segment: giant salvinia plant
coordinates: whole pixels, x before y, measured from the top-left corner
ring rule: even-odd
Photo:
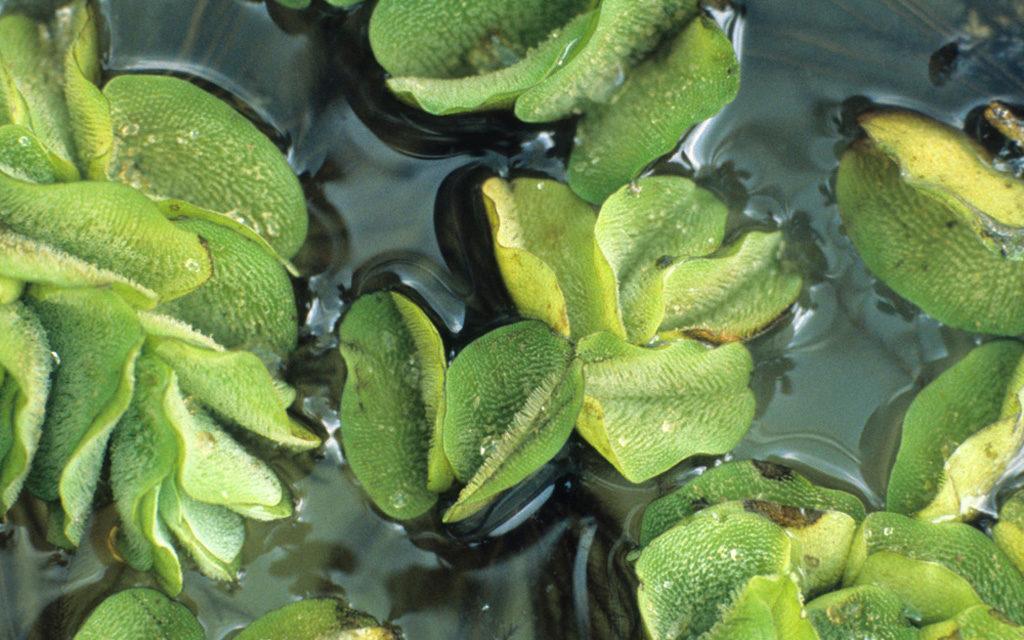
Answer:
[[[742,342],[771,326],[797,300],[803,280],[781,257],[782,233],[753,231],[721,250],[727,210],[713,195],[681,177],[651,177],[615,192],[598,211],[560,182],[527,178],[487,180],[481,190],[500,274],[522,320],[489,332],[466,346],[448,364],[441,337],[425,313],[399,292],[379,292],[358,298],[342,321],[339,342],[349,371],[341,402],[342,438],[349,463],[374,502],[389,516],[404,519],[423,514],[449,487],[462,486],[457,499],[444,515],[446,521],[460,520],[476,512],[551,460],[575,430],[631,482],[643,482],[696,455],[721,455],[734,448],[753,420],[754,399],[748,385],[753,360]]]
[[[13,13],[0,19],[0,513],[8,511],[23,487],[49,504],[51,541],[76,547],[84,533],[99,484],[108,480],[120,515],[119,552],[134,568],[153,571],[164,590],[175,594],[183,584],[178,548],[185,548],[205,575],[226,580],[235,577],[244,535],[243,518],[274,519],[291,515],[291,494],[273,471],[234,439],[227,429],[248,432],[294,451],[317,447],[320,439],[286,414],[295,392],[275,378],[255,353],[286,355],[297,343],[297,317],[287,261],[304,241],[307,220],[301,188],[274,144],[225,104],[186,81],[165,77],[123,75],[101,86],[93,9],[81,1],[62,9],[49,25]]]

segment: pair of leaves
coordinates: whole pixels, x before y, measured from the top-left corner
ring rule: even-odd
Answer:
[[[1011,459],[1024,443],[1024,431],[1019,394],[1024,385],[1024,345],[1015,341],[996,340],[977,348],[923,389],[909,407],[903,424],[900,445],[887,487],[887,509],[925,520],[969,520],[978,516],[978,508],[1002,477]]]
[[[205,640],[205,635],[198,621],[186,607],[170,600],[160,592],[148,589],[136,588],[119,592],[107,598],[93,611],[75,636],[73,640],[135,640],[141,638],[163,638],[167,640]],[[398,635],[369,616],[351,609],[339,600],[330,598],[304,600],[290,604],[262,616],[237,635],[234,640],[259,640],[269,638],[277,640],[317,640],[327,638],[338,640],[397,640]]]
[[[638,175],[654,159],[670,151],[689,127],[713,115],[734,98],[738,89],[739,67],[730,41],[714,21],[700,14],[696,1],[662,0],[640,4],[626,0],[535,2],[528,3],[438,0],[414,4],[384,0],[376,6],[369,25],[370,42],[378,61],[392,76],[387,85],[398,97],[436,115],[514,107],[515,115],[526,122],[545,122],[582,114],[568,168],[568,183],[576,193],[597,204]]]
[[[837,201],[846,230],[866,265],[887,285],[937,319],[953,327],[998,335],[1017,335],[1024,332],[1024,262],[1018,258],[1013,232],[1002,233],[1015,223],[1020,181],[990,169],[985,153],[962,134],[916,114],[883,112],[864,115],[860,120],[871,137],[854,144],[842,157],[837,179]]]

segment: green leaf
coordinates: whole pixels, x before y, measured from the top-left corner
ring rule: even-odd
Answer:
[[[728,501],[757,499],[810,510],[834,510],[843,512],[860,522],[865,516],[865,508],[858,498],[846,492],[818,487],[793,470],[769,462],[751,461],[734,461],[711,467],[679,489],[649,504],[644,511],[640,536],[640,545],[645,545],[684,518],[707,506]]]
[[[134,387],[134,364],[143,343],[143,335],[134,309],[113,292],[101,289],[61,289],[33,287],[25,302],[39,319],[49,338],[50,347],[61,357],[51,384],[43,431],[26,487],[37,496],[48,501],[60,499],[65,514],[64,531],[71,543],[77,546],[91,510],[111,432],[130,405]]]
[[[450,366],[445,386],[445,407],[443,427],[444,450],[458,479],[466,484],[455,503],[444,515],[445,522],[460,520],[481,509],[499,493],[523,480],[550,460],[567,441],[583,401],[582,363],[574,359],[570,343],[552,333],[545,324],[535,321],[523,321],[496,329],[473,341],[458,354]]]
[[[733,607],[749,581],[756,576],[781,576],[788,580],[796,550],[791,539],[783,529],[764,517],[747,511],[738,503],[724,503],[699,512],[659,536],[643,549],[636,564],[636,573],[639,580],[638,603],[644,626],[651,640],[676,640],[680,638],[696,638],[711,630]]]
[[[838,172],[837,195],[839,210],[847,232],[868,268],[897,293],[923,309],[926,313],[955,328],[1001,335],[1019,335],[1024,329],[1024,263],[1003,258],[986,249],[972,229],[942,201],[903,182],[899,167],[872,143],[866,140],[857,143],[843,155]]]
[[[904,604],[896,594],[881,587],[869,584],[840,590],[820,596],[806,605],[806,614],[821,640],[918,640],[918,631],[904,614]]]
[[[404,76],[387,79],[387,86],[398,98],[434,115],[444,115],[467,112],[511,108],[519,96],[565,62],[584,39],[592,21],[592,14],[587,13],[573,18],[564,27],[555,29],[543,40],[526,51],[521,59],[514,63],[496,70],[463,77],[447,78]]]
[[[762,575],[751,578],[742,588],[731,607],[723,616],[722,620],[706,634],[701,636],[701,640],[732,640],[745,639],[772,640],[821,640],[803,613],[802,598],[796,583],[791,577],[779,575]]]
[[[992,535],[995,543],[1010,559],[1021,573],[1024,574],[1024,490],[1020,490],[1005,502],[999,512],[999,519],[992,528]]]
[[[297,311],[292,284],[286,272],[274,255],[228,228],[201,219],[183,219],[174,222],[174,226],[184,231],[196,234],[203,239],[212,257],[213,275],[203,285],[185,295],[166,302],[158,308],[161,312],[183,320],[226,347],[267,348],[283,353],[292,351],[296,347],[298,328]]]
[[[114,78],[104,87],[103,94],[110,104],[114,136],[108,178],[136,187],[151,197],[185,200],[198,207],[222,213],[244,223],[262,236],[285,258],[293,257],[305,240],[308,222],[303,190],[278,148],[250,122],[224,102],[184,80],[165,76],[122,75]]]
[[[1010,620],[1008,616],[997,609],[986,605],[977,605],[964,610],[951,620],[930,625],[921,629],[920,640],[946,640],[962,638],[974,640],[1024,640],[1024,627]]]
[[[662,319],[665,307],[663,292],[666,273],[674,264],[695,257],[706,255],[717,249],[723,237],[727,211],[724,205],[711,193],[696,186],[692,181],[679,177],[658,177],[641,178],[635,185],[619,189],[603,203],[594,232],[598,245],[609,263],[616,280],[619,311],[630,341],[639,344],[647,343],[653,336]]]
[[[0,370],[4,370],[3,389],[0,396],[0,448],[0,515],[5,514],[17,498],[28,473],[41,434],[53,360],[44,329],[35,316],[22,303],[0,304]]]
[[[573,17],[592,8],[594,0],[423,0],[412,4],[403,0],[381,0],[375,7],[369,23],[369,41],[378,63],[393,77],[458,78],[494,71],[511,66],[524,59],[531,48],[538,46],[555,30],[569,22]]]
[[[1019,624],[1024,620],[1024,577],[986,535],[973,527],[959,522],[925,523],[894,513],[878,512],[869,515],[862,523],[852,547],[843,585],[874,584],[892,590],[919,616],[921,624],[929,624],[951,618],[968,606],[983,603],[999,608]]]
[[[553,74],[526,93],[516,102],[515,111],[517,117],[526,122],[543,122],[562,119],[586,110],[594,104],[609,103],[621,83],[624,74],[628,77],[636,63],[656,49],[666,35],[676,32],[693,19],[699,12],[697,0],[659,0],[641,3],[630,0],[602,0],[597,7],[597,17],[582,47]]]
[[[140,193],[126,186],[110,183],[86,182],[46,185],[35,185],[15,180],[0,172],[0,222],[14,232],[66,252],[99,268],[112,271],[156,292],[165,300],[190,292],[208,280],[212,272],[211,254],[198,236],[167,221],[156,206]]]
[[[237,636],[234,640],[317,640],[321,639],[342,640],[398,640],[398,635],[369,616],[352,610],[339,600],[331,598],[320,598],[295,602],[262,616]]]
[[[136,588],[122,591],[105,599],[91,614],[73,640],[138,640],[142,638],[163,638],[167,640],[205,640],[205,635],[202,628],[194,616],[182,605],[172,601],[156,590]]]
[[[77,172],[72,176],[59,174],[60,165],[58,159],[46,149],[31,130],[21,125],[8,124],[0,126],[0,171],[18,180],[40,184],[47,184],[70,179],[77,179]]]
[[[70,6],[69,33],[72,39],[64,56],[63,83],[72,132],[77,152],[78,165],[84,176],[91,180],[105,180],[111,159],[114,137],[110,104],[99,89],[101,79],[100,56],[95,10],[92,5],[84,0],[77,0]]]
[[[248,351],[228,351],[197,346],[185,340],[149,335],[146,349],[171,365],[177,376],[182,390],[221,416],[275,443],[297,450],[315,449],[322,443],[317,436],[289,417],[270,373],[258,357]]]
[[[669,42],[663,43],[665,53],[650,58],[633,69],[608,102],[587,109],[576,130],[576,142],[568,161],[567,180],[572,190],[589,202],[599,203],[620,187],[636,177],[651,161],[671,151],[690,127],[714,115],[736,96],[739,85],[739,65],[729,39],[710,17],[699,16]]]
[[[162,590],[175,597],[180,592],[183,586],[183,579],[181,563],[171,537],[171,533],[159,514],[159,497],[162,485],[157,485],[143,497],[140,504],[138,525],[144,540],[148,543],[152,561],[151,571]]]
[[[901,179],[908,185],[939,200],[967,226],[974,231],[989,250],[1016,260],[1024,260],[1024,181],[1016,179],[1009,173],[996,170],[992,165],[992,158],[982,145],[958,130],[915,112],[901,110],[868,112],[859,118],[859,123],[882,152],[899,166]]]
[[[739,343],[710,348],[695,340],[684,339],[654,348],[637,347],[606,333],[588,336],[578,345],[578,357],[583,361],[586,401],[576,429],[630,481],[642,482],[697,454],[719,455],[732,449],[746,432],[754,416],[755,400],[747,385],[753,365],[749,352]]]
[[[554,330],[574,340],[602,330],[625,335],[617,312],[614,275],[596,243],[594,227],[596,216],[592,206],[576,197],[565,185],[549,180],[521,178],[508,182],[499,178],[491,178],[482,185],[482,193],[490,224],[497,262],[507,289],[522,315],[544,321]]]
[[[47,245],[0,228],[0,275],[17,281],[43,284],[66,289],[84,288],[108,288],[119,295],[125,301],[138,308],[147,309],[156,305],[157,299],[156,293],[116,273],[98,267]]]
[[[345,315],[339,331],[340,349],[348,371],[341,401],[341,436],[348,462],[374,503],[389,516],[400,519],[410,519],[422,514],[436,502],[436,492],[445,490],[452,482],[452,473],[444,454],[437,429],[444,382],[445,351],[439,334],[424,312],[411,301],[398,293],[379,292],[359,297]]]
[[[690,260],[677,265],[666,277],[664,286],[665,314],[658,332],[669,336],[687,333],[716,342],[746,340],[762,332],[779,320],[796,300],[802,289],[802,277],[780,259],[783,242],[782,232],[767,233],[754,231],[749,233],[717,254],[708,258]]]
[[[979,445],[984,445],[994,436],[1002,437],[1004,441],[992,443],[991,455],[1004,457],[1016,450],[1012,428],[1016,421],[1016,411],[1008,417],[1002,410],[1009,396],[1014,397],[1024,381],[1015,375],[1024,356],[1024,345],[1015,341],[999,340],[978,347],[924,388],[912,402],[904,419],[899,449],[891,473],[887,490],[887,510],[926,519],[969,519],[975,515],[978,499],[988,494],[1005,467],[1005,459],[1000,466],[981,451],[981,457],[975,457]]]
[[[194,500],[179,489],[172,476],[164,480],[160,491],[158,508],[160,517],[181,545],[187,549],[203,574],[215,580],[230,581],[236,578],[246,530],[241,516],[222,506],[208,504]]]

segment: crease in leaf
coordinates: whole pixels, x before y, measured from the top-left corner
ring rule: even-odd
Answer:
[[[48,184],[60,181],[71,181],[79,178],[77,170],[71,165],[65,164],[61,159],[45,148],[33,131],[21,125],[8,124],[0,126],[0,170],[15,179],[38,184]]]
[[[631,482],[642,482],[697,454],[719,455],[732,449],[748,429],[754,414],[754,397],[747,385],[753,365],[749,352],[737,342],[712,349],[695,340],[684,339],[654,348],[636,347],[605,332],[587,337],[579,343],[577,354],[582,361],[588,404],[576,429]]]
[[[162,520],[181,545],[188,550],[203,574],[215,580],[228,581],[234,580],[237,576],[245,533],[242,517],[222,506],[208,504],[194,500],[179,490],[172,478],[167,478],[160,491],[159,513]]]
[[[803,611],[803,600],[796,582],[788,575],[760,575],[752,578],[744,584],[731,607],[725,613],[721,621],[715,624],[706,634],[701,636],[701,640],[732,640],[736,639],[821,640]]]
[[[715,255],[689,260],[676,265],[666,277],[664,287],[665,315],[658,329],[660,335],[675,335],[686,333],[718,343],[746,339],[756,336],[778,321],[795,302],[802,289],[802,278],[781,260],[783,238],[781,232],[768,233],[753,231]]]
[[[615,277],[619,312],[630,342],[643,345],[652,338],[663,317],[665,306],[663,289],[666,275],[672,265],[692,257],[704,256],[716,250],[722,241],[727,213],[725,206],[711,193],[698,187],[690,180],[679,177],[659,177],[641,178],[633,185],[621,188],[609,197],[602,206],[594,230],[596,241]]]

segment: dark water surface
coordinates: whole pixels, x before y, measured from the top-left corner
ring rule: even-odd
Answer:
[[[654,171],[692,175],[730,203],[732,232],[751,226],[781,226],[789,239],[788,254],[806,273],[807,287],[790,319],[750,344],[757,364],[753,385],[760,405],[754,426],[733,455],[787,462],[826,484],[852,490],[878,508],[903,412],[916,391],[978,343],[976,336],[943,327],[888,291],[867,272],[842,232],[831,191],[838,155],[854,131],[850,117],[872,102],[911,107],[958,125],[992,97],[1024,104],[1024,2],[954,0],[749,0],[720,19],[732,29],[743,67],[739,97],[715,118],[688,135],[674,156],[656,165]],[[337,399],[344,374],[332,332],[345,304],[361,291],[399,285],[429,306],[454,350],[509,312],[488,268],[466,268],[488,254],[472,214],[472,189],[487,171],[537,170],[558,177],[571,141],[571,124],[525,127],[502,115],[430,118],[396,104],[384,91],[364,39],[368,6],[348,13],[320,8],[294,12],[243,0],[106,0],[101,3],[109,32],[108,71],[167,71],[194,77],[234,98],[278,136],[307,187],[313,219],[311,240],[297,261],[310,278],[298,284],[306,320],[303,345],[288,371],[300,391],[301,414],[329,434],[338,428]],[[642,486],[629,485],[586,446],[574,440],[560,456],[506,500],[488,520],[448,531],[429,516],[405,528],[380,517],[357,488],[333,437],[319,455],[275,460],[296,491],[299,516],[282,524],[250,523],[242,580],[236,585],[219,584],[188,571],[181,600],[198,614],[210,638],[225,638],[261,614],[304,596],[335,595],[402,628],[409,639],[640,639],[631,574],[623,556],[632,548],[642,506],[699,470],[694,461]],[[39,533],[44,515],[26,499],[0,527],[0,639],[67,638],[93,606],[111,591],[152,581],[111,560],[105,539],[114,521],[110,508],[97,516],[93,536],[73,555],[48,547]]]

